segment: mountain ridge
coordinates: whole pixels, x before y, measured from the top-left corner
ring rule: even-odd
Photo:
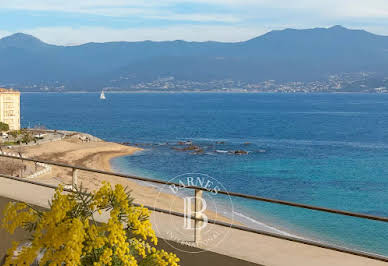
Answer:
[[[96,90],[109,86],[123,88],[129,88],[131,84],[155,80],[161,77],[172,77],[176,80],[189,80],[203,82],[226,79],[248,82],[259,82],[267,80],[276,80],[281,82],[322,80],[333,74],[359,72],[370,72],[383,76],[388,75],[388,36],[376,35],[363,30],[353,30],[338,25],[328,28],[274,30],[249,40],[240,42],[189,42],[181,40],[154,42],[155,41],[90,43],[74,46],[63,46],[48,44],[30,35],[18,33],[0,39],[0,56],[6,64],[0,65],[0,84],[40,84],[57,82],[70,89],[78,89],[84,87],[92,87]]]
[[[211,40],[205,41],[189,41],[177,39],[176,40],[158,41],[147,40],[139,41],[118,41],[96,42],[88,42],[76,45],[59,45],[47,43],[32,35],[21,32],[19,32],[0,38],[0,42],[7,39],[27,39],[36,40],[43,44],[60,47],[77,47],[86,45],[91,44],[99,44],[122,43],[171,43],[175,42],[192,43],[215,43],[234,44],[248,42],[262,37],[269,34],[286,32],[289,31],[300,32],[317,31],[321,30],[329,32],[332,31],[362,32],[371,35],[375,36],[388,38],[388,35],[381,35],[369,32],[365,30],[361,29],[350,29],[345,27],[341,25],[336,25],[326,28],[320,27],[305,29],[301,29],[287,28],[279,30],[272,30],[268,32],[253,38],[243,41],[229,42],[215,41]]]

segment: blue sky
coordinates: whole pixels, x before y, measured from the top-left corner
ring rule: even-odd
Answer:
[[[151,0],[145,1],[123,0],[108,1],[96,0],[11,0],[0,0],[0,37],[19,32],[29,33],[49,43],[69,45],[93,41],[98,42],[124,40],[128,41],[149,40],[173,40],[180,39],[192,41],[243,41],[257,36],[274,29],[326,27],[339,24],[351,28],[364,29],[379,34],[388,35],[388,0],[263,0]]]

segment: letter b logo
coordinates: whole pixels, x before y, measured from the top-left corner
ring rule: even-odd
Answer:
[[[193,227],[192,226],[192,221],[191,217],[193,216],[196,218],[201,218],[204,220],[197,222],[202,226],[200,226],[196,228],[200,230],[204,228],[205,228],[208,222],[208,218],[204,213],[207,207],[206,201],[202,198],[198,197],[185,197],[184,200],[184,229],[188,229],[190,230],[195,228]],[[193,204],[195,206],[196,204],[196,207],[193,212],[192,209]]]

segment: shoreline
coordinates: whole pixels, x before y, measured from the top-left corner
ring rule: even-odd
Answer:
[[[85,135],[96,140],[88,143],[81,143],[74,137],[67,140],[57,140],[53,142],[45,143],[35,146],[25,147],[25,151],[30,153],[36,150],[50,150],[55,143],[59,144],[59,148],[50,153],[38,154],[38,158],[57,157],[62,162],[94,169],[129,175],[134,174],[128,169],[120,166],[114,167],[112,160],[134,155],[135,153],[144,151],[144,149],[137,146],[130,146],[114,142],[108,142],[86,133],[67,131],[63,131],[72,134],[76,134]],[[104,175],[84,172],[79,174],[79,182],[88,189],[94,190],[101,186],[101,182],[105,180],[110,182],[112,186],[119,183],[128,187],[131,191],[131,195],[136,203],[164,209],[168,209],[182,213],[184,209],[182,195],[165,192],[160,192],[160,187],[156,184],[142,181],[126,179],[122,177]],[[277,228],[276,225],[271,225],[256,219],[247,213],[222,208],[217,211],[209,209],[205,212],[209,218],[218,220],[232,224],[242,225],[269,232],[306,239],[297,234],[291,233],[284,229]],[[38,178],[50,183],[49,174]],[[71,184],[71,174],[68,170],[67,184]],[[61,147],[67,141],[73,144],[69,147]],[[52,172],[58,176],[65,173],[62,171],[57,171]],[[168,205],[172,202],[180,202],[181,204]],[[154,200],[155,196],[159,196],[162,199]],[[65,181],[66,177],[61,179]]]
[[[133,155],[134,153],[143,151],[145,149],[135,146],[129,146],[114,142],[107,142],[86,133],[67,131],[62,131],[72,136],[64,139],[60,139],[46,143],[42,143],[37,145],[20,147],[22,154],[28,157],[80,166],[88,168],[131,175],[130,169],[118,166],[114,167],[112,161],[118,158],[122,158]],[[113,187],[116,184],[122,184],[130,190],[135,203],[141,204],[152,207],[184,213],[184,203],[182,195],[161,191],[161,187],[154,184],[142,181],[126,179],[121,177],[79,171],[78,176],[78,184],[91,191],[96,190],[104,180],[109,181]],[[243,211],[236,209],[231,211],[228,207],[222,208],[215,210],[208,208],[205,212],[209,219],[217,220],[231,224],[247,226],[258,230],[306,239],[298,234],[288,232],[286,229],[281,229],[274,225],[268,224]],[[34,180],[52,185],[71,185],[72,174],[71,170],[53,166],[50,173],[36,177]],[[88,136],[94,140],[86,143],[79,141],[79,136]]]
[[[52,161],[94,169],[112,172],[112,167],[111,160],[119,157],[128,156],[143,149],[136,147],[128,146],[112,142],[108,142],[98,139],[86,143],[79,140],[79,135],[90,135],[77,132],[73,132],[72,136],[63,139],[31,146],[17,147],[24,156],[44,160]],[[94,191],[101,186],[102,181],[108,181],[113,186],[117,184],[121,184],[130,190],[135,203],[182,213],[184,209],[184,203],[178,196],[171,194],[160,192],[157,187],[146,186],[134,180],[130,180],[120,177],[88,172],[78,171],[78,184],[90,191]],[[57,186],[60,184],[64,185],[71,185],[72,173],[71,169],[62,168],[57,166],[52,166],[51,172],[37,177],[33,180],[44,183]],[[210,219],[218,220],[229,223],[237,223],[230,219],[212,211],[205,211]]]
[[[131,175],[131,170],[124,167],[114,167],[112,161],[115,159],[130,156],[137,152],[143,151],[145,149],[135,146],[129,146],[114,142],[107,142],[86,133],[66,131],[71,137],[31,146],[25,146],[20,148],[22,154],[28,157],[80,166],[88,168]],[[89,190],[96,190],[104,180],[109,181],[113,187],[116,184],[121,184],[130,189],[134,202],[148,206],[183,213],[184,207],[182,195],[165,192],[160,192],[160,188],[156,185],[142,181],[126,179],[121,177],[79,171],[78,176],[78,184]],[[232,211],[227,208],[222,208],[218,210],[213,210],[209,208],[205,212],[210,219],[217,220],[231,224],[247,226],[259,230],[306,239],[298,234],[288,232],[287,229],[281,229],[274,225],[268,224],[243,211],[237,209]],[[61,184],[65,186],[71,184],[72,174],[71,170],[53,166],[51,172],[35,178],[35,180],[41,182],[53,185],[57,185]],[[88,136],[94,139],[93,141],[86,143],[79,141],[78,136]]]

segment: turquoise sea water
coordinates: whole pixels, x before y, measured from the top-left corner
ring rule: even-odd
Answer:
[[[143,143],[144,151],[133,156],[118,158],[113,161],[115,169],[124,172],[167,180],[177,175],[189,172],[205,173],[219,180],[228,190],[232,191],[381,216],[388,216],[388,95],[367,94],[107,94],[107,101],[100,101],[97,94],[22,94],[22,126],[44,125],[49,128],[73,130],[87,132],[107,140],[122,142]],[[376,253],[388,255],[388,224],[310,211],[264,203],[235,199],[235,217],[254,227],[263,222],[280,230],[310,238]],[[205,150],[201,155],[173,149],[180,140],[191,140]],[[215,151],[242,150],[250,151],[247,155],[238,156]]]

